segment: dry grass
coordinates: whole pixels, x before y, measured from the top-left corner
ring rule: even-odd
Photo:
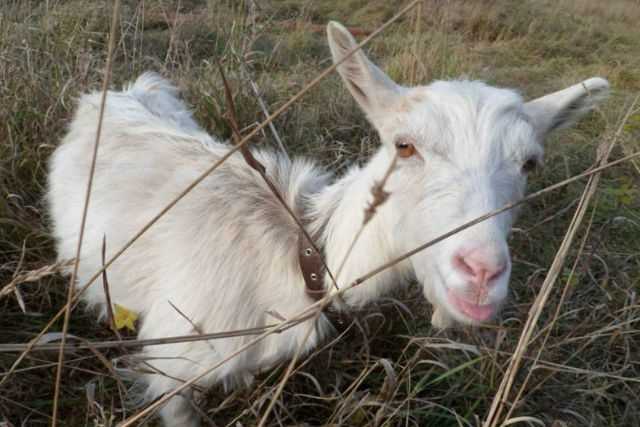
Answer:
[[[338,336],[294,367],[265,425],[480,425],[488,412],[544,277],[551,265],[584,190],[584,182],[576,182],[531,201],[510,241],[515,260],[511,301],[496,326],[435,333],[430,327],[427,306],[417,291],[384,301],[360,314]],[[593,75],[607,76],[615,90],[610,101],[575,129],[556,136],[548,145],[545,169],[531,182],[535,191],[580,172],[595,163],[600,136],[613,132],[640,89],[640,37],[635,26],[640,13],[638,1],[620,0],[611,5],[588,0],[536,1],[497,0],[473,2],[429,0],[373,42],[369,51],[401,83],[465,75],[520,89],[528,96],[536,96]],[[105,67],[111,7],[93,0],[6,1],[0,8],[0,343],[25,342],[36,335],[65,301],[66,280],[54,274],[52,246],[42,199],[47,159],[63,132],[79,93],[100,88]],[[577,229],[578,244],[568,247],[566,267],[560,269],[514,379],[508,403],[522,390],[517,406],[505,408],[512,416],[554,425],[633,426],[640,417],[640,303],[640,162],[617,165],[603,173],[592,205],[585,210],[591,224]],[[267,110],[273,112],[331,63],[323,33],[315,30],[329,19],[338,19],[368,34],[398,10],[387,2],[362,0],[310,2],[275,0],[268,1],[123,1],[112,79],[119,85],[146,69],[158,70],[181,86],[200,123],[217,135],[231,137],[231,129],[222,116],[227,107],[215,60],[222,62],[234,89],[239,124],[253,127],[265,117],[246,76],[250,75],[261,92]],[[324,81],[275,120],[275,128],[290,154],[308,154],[337,169],[366,158],[376,146],[376,136],[334,76]],[[111,364],[128,353],[123,348],[67,353],[59,405],[59,425],[111,425],[133,414],[123,403],[125,392],[114,378]],[[16,425],[47,425],[52,412],[56,354],[33,351],[0,389],[0,418]],[[201,408],[216,425],[257,425],[285,374],[277,368],[261,376],[255,387],[228,395],[214,388],[202,399]],[[94,342],[115,338],[107,326],[96,323],[91,313],[74,310],[68,333]],[[640,113],[633,112],[622,128],[611,158],[640,151]],[[0,353],[0,369],[7,372],[16,354]],[[257,141],[277,146],[272,132],[258,132]]]

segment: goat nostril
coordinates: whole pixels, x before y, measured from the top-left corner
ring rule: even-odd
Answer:
[[[506,266],[500,266],[492,272],[491,272],[487,275],[489,276],[488,279],[489,282],[496,279],[504,273],[506,269]]]
[[[506,269],[507,268],[500,266],[502,267],[492,268],[480,267],[480,269],[475,272],[475,276],[479,277],[481,282],[484,283],[489,284],[493,281],[499,278]]]
[[[464,257],[460,255],[455,255],[454,258],[453,263],[455,268],[464,273],[471,276],[475,276],[476,274],[473,267],[468,263],[466,262]]]
[[[494,269],[490,269],[482,268],[478,271],[475,277],[479,278],[478,283],[482,286],[486,287],[490,287],[494,285],[495,280],[497,280],[506,270],[506,266],[501,266]]]

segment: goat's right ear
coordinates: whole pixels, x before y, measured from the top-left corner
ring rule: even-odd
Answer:
[[[544,137],[551,131],[569,126],[573,124],[607,97],[609,89],[609,84],[604,78],[594,77],[564,89],[525,103],[525,112],[533,121],[540,136]]]
[[[393,98],[397,97],[401,91],[401,87],[392,80],[366,57],[362,50],[358,50],[340,64],[337,69],[348,89],[366,114],[370,117],[379,113],[387,106],[393,102]],[[328,40],[334,63],[338,63],[351,51],[357,47],[357,43],[347,29],[338,22],[330,21],[327,27]]]

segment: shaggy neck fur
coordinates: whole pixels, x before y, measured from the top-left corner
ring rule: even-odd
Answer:
[[[341,178],[321,191],[312,201],[312,214],[316,219],[313,224],[314,230],[318,230],[323,224],[321,243],[324,247],[325,259],[334,276],[338,274],[337,283],[340,288],[347,286],[361,276],[400,255],[401,251],[392,235],[395,224],[389,200],[380,206],[371,220],[365,227],[342,270],[338,271],[354,238],[362,227],[365,210],[373,198],[371,191],[376,182],[380,181],[391,161],[385,150],[381,150],[363,167],[353,167]],[[404,261],[370,279],[365,283],[346,292],[343,298],[349,306],[360,307],[380,296],[390,286],[409,274],[410,268],[408,261]],[[335,288],[328,273],[325,278],[325,286],[333,292]]]

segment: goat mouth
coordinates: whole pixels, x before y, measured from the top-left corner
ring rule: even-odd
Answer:
[[[450,288],[447,293],[448,300],[463,314],[467,317],[477,322],[482,322],[488,320],[495,314],[497,305],[493,303],[485,304],[477,304],[470,301],[459,295]]]

